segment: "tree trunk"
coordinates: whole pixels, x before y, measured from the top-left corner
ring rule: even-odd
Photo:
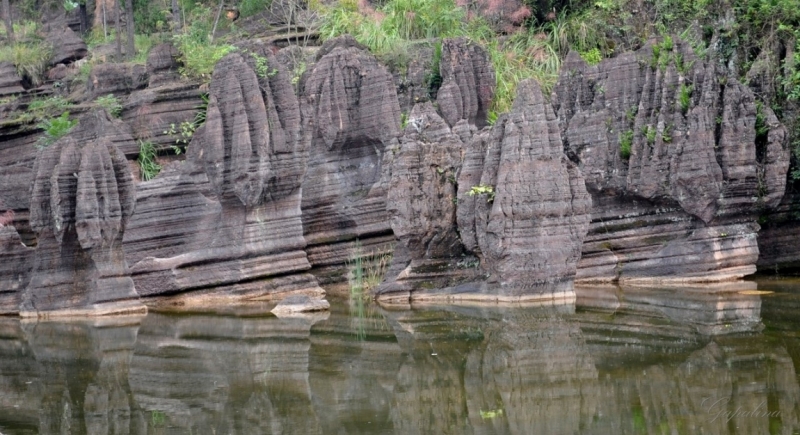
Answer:
[[[81,30],[81,35],[85,35],[88,30],[88,16],[86,4],[86,0],[84,0],[79,3],[79,10]]]
[[[4,23],[5,23],[6,31],[9,42],[13,42],[15,38],[14,39],[13,27],[11,17],[11,11],[10,7],[9,0],[2,0],[2,11]]]
[[[173,33],[177,35],[180,31],[181,27],[180,12],[178,0],[172,0],[172,5],[173,27]]]
[[[127,58],[131,60],[134,58],[135,54],[134,21],[133,4],[133,0],[126,0],[126,14],[127,18],[126,22],[127,34]]]
[[[116,22],[115,27],[116,33],[115,37],[116,41],[116,61],[121,63],[122,59],[121,41],[122,35],[121,29],[120,12],[119,2],[122,0],[114,0],[114,11],[116,18]]]

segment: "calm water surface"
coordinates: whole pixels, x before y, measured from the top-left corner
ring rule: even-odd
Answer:
[[[757,292],[755,283],[688,289],[578,288],[575,305],[540,307],[427,306],[395,311],[332,300],[332,312],[309,317],[279,318],[253,310],[223,314],[150,314],[145,317],[85,322],[25,322],[12,318],[0,318],[0,434],[17,434],[607,434],[800,434],[800,281],[758,281]]]

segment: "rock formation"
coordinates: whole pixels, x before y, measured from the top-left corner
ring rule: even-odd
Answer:
[[[479,45],[464,38],[443,39],[441,50],[441,59],[439,65],[439,71],[442,78],[442,83],[437,95],[437,102],[443,118],[447,121],[450,126],[455,126],[459,120],[464,119],[470,124],[481,128],[487,125],[487,117],[494,93],[495,83],[495,76],[491,61],[485,49]]]
[[[319,270],[318,276],[323,276],[330,266],[342,266],[348,257],[354,242],[357,238],[363,246],[383,252],[388,248],[392,239],[386,208],[386,185],[381,176],[393,154],[389,151],[396,147],[400,123],[400,112],[395,87],[387,70],[351,37],[346,36],[327,41],[320,50],[317,61],[302,83],[303,114],[311,134],[310,155],[307,174],[304,180],[302,205],[304,233],[309,245],[307,249],[311,263]]]
[[[378,290],[378,298],[385,301],[420,300],[424,299],[514,301],[533,299],[574,299],[571,287],[582,242],[588,228],[591,201],[578,168],[564,156],[556,117],[535,81],[526,81],[519,85],[517,98],[511,113],[502,116],[493,127],[472,136],[472,129],[464,118],[451,131],[429,103],[415,107],[410,116],[392,170],[388,200],[393,229],[398,241],[388,283]],[[479,278],[482,273],[488,274],[488,281]],[[461,137],[470,143],[466,147]]]
[[[139,302],[124,256],[122,241],[128,221],[134,210],[135,188],[125,156],[104,134],[113,128],[113,122],[106,112],[92,112],[80,118],[78,125],[71,133],[39,152],[34,169],[35,176],[32,188],[30,214],[31,227],[39,235],[31,279],[22,297],[20,314],[24,316],[96,315],[124,312],[145,312],[146,308]]]
[[[195,133],[187,151],[189,157],[150,182],[142,183],[136,200],[141,209],[134,219],[126,244],[131,247],[129,255],[137,287],[143,295],[179,294],[169,303],[190,304],[273,298],[288,292],[300,292],[318,296],[324,293],[312,276],[302,273],[310,268],[306,255],[300,212],[301,182],[306,166],[308,140],[301,125],[299,105],[293,93],[289,75],[269,52],[253,55],[233,53],[218,62],[212,77],[206,121]]]
[[[16,70],[15,66],[10,62],[0,62],[0,97],[25,91],[22,85],[22,81]]]
[[[93,66],[87,82],[87,89],[91,94],[92,98],[113,93],[115,94],[128,93],[135,90],[145,88],[148,84],[148,79],[147,70],[145,66],[135,64],[119,63],[103,63]]]
[[[0,315],[18,313],[20,301],[19,297],[22,291],[27,285],[30,278],[30,273],[32,265],[32,249],[25,246],[14,226],[9,223],[3,224],[4,214],[0,214],[0,278]]]
[[[566,59],[551,100],[559,118],[566,153],[580,168],[593,199],[592,222],[578,269],[578,279],[598,281],[697,281],[730,279],[753,273],[758,253],[755,221],[760,209],[776,206],[783,194],[789,159],[784,130],[768,107],[759,105],[750,91],[731,77],[726,77],[715,63],[696,58],[687,43],[669,40],[589,66],[575,52]]]
[[[61,27],[54,25],[47,34],[47,40],[53,48],[53,53],[49,64],[56,65],[60,63],[70,63],[84,58],[88,53],[87,45],[75,32],[65,25]]]

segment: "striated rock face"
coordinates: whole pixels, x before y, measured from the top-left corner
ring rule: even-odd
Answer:
[[[300,110],[287,73],[269,53],[264,53],[268,73],[256,74],[261,70],[250,56],[231,54],[218,63],[213,74],[205,124],[196,131],[189,146],[187,159],[150,182],[142,183],[136,199],[143,209],[133,222],[126,242],[137,286],[144,295],[159,295],[200,290],[177,298],[181,304],[191,303],[193,296],[205,303],[226,300],[272,298],[284,292],[305,292],[318,296],[323,293],[312,276],[300,273],[310,268],[306,255],[300,212],[301,182],[306,166],[308,140],[301,127]],[[269,281],[256,281],[272,276]]]
[[[574,299],[572,285],[583,239],[588,228],[591,202],[578,167],[564,155],[556,117],[535,81],[526,81],[519,85],[517,98],[512,112],[501,117],[494,126],[476,134],[466,120],[460,120],[451,131],[429,103],[416,106],[410,116],[392,167],[388,209],[392,216],[392,228],[398,240],[388,282],[378,289],[378,299],[387,302],[414,300],[461,300],[516,301],[536,299]]]
[[[588,228],[591,199],[586,190],[581,172],[564,154],[556,117],[534,80],[519,84],[518,94],[511,112],[502,116],[490,130],[483,131],[470,142],[458,183],[458,225],[465,247],[479,256],[484,266],[500,285],[500,293],[509,296],[536,295],[546,296],[571,293],[571,281],[574,276],[582,242]]]
[[[304,119],[308,121],[311,136],[310,155],[307,174],[303,182],[303,197],[302,204],[304,233],[309,245],[307,249],[311,263],[316,267],[335,266],[345,264],[353,240],[358,239],[365,245],[392,240],[386,207],[386,184],[381,178],[383,169],[391,159],[390,149],[396,147],[399,134],[400,112],[395,87],[389,72],[351,38],[347,36],[328,41],[320,50],[317,63],[306,76],[302,88],[302,100]]]
[[[139,303],[124,256],[122,241],[127,223],[134,210],[135,191],[129,167],[122,152],[105,136],[105,132],[113,128],[109,115],[104,112],[92,112],[80,118],[79,125],[69,134],[39,153],[35,164],[30,211],[31,227],[39,235],[31,279],[22,297],[20,312],[22,316],[56,316],[61,315],[104,314],[115,312],[146,311],[145,307]]]
[[[60,63],[70,63],[84,58],[88,53],[87,45],[78,35],[65,25],[63,27],[50,30],[47,35],[47,41],[53,46],[53,54],[50,61],[50,65],[56,65]]]
[[[4,216],[0,214],[0,278],[0,314],[12,314],[18,312],[21,292],[27,285],[30,278],[32,254],[33,249],[26,247],[23,243],[16,229],[10,224],[4,225],[2,221]]]
[[[179,64],[178,59],[180,54],[173,44],[169,43],[162,43],[153,47],[148,54],[147,58],[146,67],[149,78],[149,86],[154,87],[159,86],[176,78]]]
[[[12,94],[23,92],[22,81],[16,70],[15,66],[10,62],[0,62],[0,97]]]
[[[87,89],[91,94],[93,98],[112,93],[117,94],[126,93],[146,87],[148,84],[147,70],[145,66],[133,64],[119,63],[102,63],[93,67],[90,73],[87,83]]]
[[[687,45],[677,40],[672,46],[647,44],[643,49],[589,66],[574,52],[565,62],[552,99],[559,121],[567,155],[580,167],[593,198],[592,222],[579,266],[578,278],[586,280],[658,281],[673,280],[703,281],[735,278],[754,272],[758,251],[755,234],[759,226],[754,222],[759,211],[776,205],[784,193],[785,176],[789,161],[785,130],[768,107],[759,108],[752,93],[734,79],[723,75],[717,64],[697,59]]]
[[[455,126],[458,121],[464,119],[470,124],[480,128],[487,125],[487,115],[494,95],[495,81],[495,76],[489,56],[483,47],[464,38],[446,39],[442,40],[441,57],[439,67],[442,83],[437,95],[437,102],[443,117],[450,126]]]

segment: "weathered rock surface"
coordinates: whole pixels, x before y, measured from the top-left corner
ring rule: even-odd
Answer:
[[[293,295],[284,299],[276,305],[277,306],[270,311],[278,317],[290,316],[303,313],[328,310],[330,306],[329,302],[324,299],[312,298],[305,295]]]
[[[455,126],[459,120],[464,119],[470,124],[481,128],[487,125],[487,115],[494,95],[495,81],[495,76],[491,61],[485,49],[479,45],[464,38],[446,39],[442,40],[441,57],[439,67],[442,83],[437,95],[437,102],[443,117],[450,126]]]
[[[31,279],[22,296],[20,311],[21,316],[99,315],[120,312],[143,312],[147,309],[138,302],[139,297],[134,288],[124,256],[122,241],[127,223],[134,210],[135,190],[128,165],[123,154],[104,134],[114,123],[106,112],[92,112],[81,117],[78,126],[69,134],[40,152],[35,163],[30,212],[31,227],[39,235]]]
[[[149,81],[148,86],[154,88],[161,86],[168,85],[180,79],[179,68],[180,64],[179,59],[180,54],[176,47],[171,43],[162,43],[153,47],[148,54],[146,66]]]
[[[578,279],[604,281],[698,281],[730,279],[753,273],[758,255],[755,220],[760,210],[777,205],[783,195],[789,159],[784,130],[768,107],[758,108],[753,94],[733,78],[725,76],[716,64],[697,59],[688,45],[676,40],[672,48],[662,48],[655,56],[652,42],[641,49],[589,67],[575,52],[565,61],[552,101],[558,115],[567,155],[580,167],[593,198],[592,223],[584,246],[578,272]],[[756,134],[757,119],[763,119],[764,134]],[[620,149],[630,145],[630,155]]]
[[[104,95],[111,94],[126,94],[138,89],[145,88],[148,84],[148,78],[146,66],[136,64],[118,63],[103,63],[94,66],[91,71],[87,83],[87,89],[93,98]]]
[[[23,92],[24,90],[20,76],[19,76],[15,67],[11,62],[0,62],[0,97],[12,94]]]
[[[451,130],[429,103],[417,105],[410,116],[392,167],[388,201],[393,231],[398,240],[387,282],[377,290],[378,300],[395,303],[411,300],[470,300],[490,302],[541,299],[574,299],[572,284],[583,238],[588,228],[591,201],[579,170],[564,154],[556,116],[534,81],[519,84],[517,99],[512,112],[501,117],[493,127],[473,135],[475,128],[462,118]]]
[[[526,81],[519,85],[518,94],[511,112],[500,117],[491,130],[484,130],[470,142],[458,183],[458,226],[465,247],[479,256],[485,269],[491,274],[491,280],[499,283],[500,293],[508,296],[549,297],[565,297],[571,295],[571,282],[575,274],[582,242],[588,228],[591,199],[586,190],[581,172],[564,154],[556,117],[535,81]]]
[[[758,234],[758,240],[759,256],[757,265],[760,271],[782,275],[790,274],[795,276],[800,270],[800,247],[797,242],[800,238],[800,195],[795,191],[786,193],[778,206],[773,210],[762,215],[759,219],[761,229]]]
[[[157,150],[168,150],[172,146],[185,146],[185,139],[181,134],[181,123],[194,123],[196,115],[204,103],[201,97],[203,93],[197,83],[181,83],[167,71],[150,76],[150,84],[147,88],[132,93],[126,100],[123,106],[122,118],[131,128],[137,139],[152,142]],[[138,142],[133,149],[124,149],[129,159],[133,159],[139,152]]]
[[[14,226],[9,223],[4,225],[2,221],[4,216],[0,213],[0,278],[0,314],[11,314],[19,312],[20,292],[28,285],[32,263],[32,249],[25,246]]]
[[[126,241],[137,287],[143,295],[177,294],[178,304],[191,303],[192,298],[211,303],[278,298],[292,292],[319,295],[323,293],[312,276],[302,273],[310,268],[306,255],[300,211],[301,192],[300,185],[306,166],[308,139],[301,125],[299,106],[291,85],[289,75],[270,53],[264,52],[267,70],[276,72],[259,76],[255,59],[237,54],[228,55],[216,65],[212,79],[206,122],[196,131],[188,148],[186,162],[179,163],[154,180],[141,184],[137,197],[141,210],[132,222]]]
[[[51,29],[48,33],[46,38],[53,48],[53,54],[50,61],[50,65],[56,65],[60,63],[70,63],[83,58],[88,54],[87,44],[72,30],[65,25],[63,27]]]
[[[302,204],[304,233],[309,245],[307,249],[309,260],[323,274],[333,266],[342,266],[348,257],[354,240],[359,239],[364,246],[373,246],[380,251],[384,251],[392,239],[386,207],[386,180],[382,180],[382,172],[392,157],[391,149],[397,146],[400,122],[400,112],[395,87],[387,70],[351,37],[347,36],[326,42],[318,53],[318,60],[302,85],[302,100],[304,119],[308,121],[311,137],[308,171],[304,180]]]

